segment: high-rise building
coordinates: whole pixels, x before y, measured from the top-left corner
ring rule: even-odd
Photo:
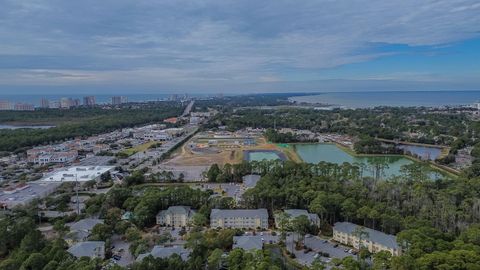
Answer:
[[[73,99],[72,102],[72,106],[77,107],[81,105],[80,99],[76,98],[77,99]]]
[[[60,102],[57,100],[51,100],[53,101],[49,101],[49,108],[56,109],[60,108]]]
[[[72,100],[73,99],[64,97],[60,99],[60,106],[61,108],[65,108],[67,109],[71,107],[72,105]]]
[[[114,105],[119,105],[125,103],[127,103],[127,97],[121,96],[113,96],[111,99],[111,104]]]
[[[42,109],[43,108],[49,108],[49,100],[45,98],[42,98],[40,104]]]
[[[95,106],[96,104],[95,96],[85,96],[83,100],[83,105],[88,106]]]
[[[11,110],[13,109],[12,106],[11,102],[10,102],[6,100],[0,100],[0,110]]]
[[[14,106],[14,110],[19,111],[33,111],[34,109],[34,108],[33,104],[21,103],[16,103]]]

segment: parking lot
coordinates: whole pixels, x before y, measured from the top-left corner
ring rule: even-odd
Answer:
[[[297,234],[291,233],[287,236],[286,246],[288,251],[294,253],[298,262],[304,265],[309,266],[314,262],[317,257],[321,260],[327,263],[333,258],[343,259],[348,256],[354,257],[354,255],[345,251],[351,248],[339,245],[337,247],[336,244],[329,241],[316,236],[305,237],[305,246],[312,249],[312,252],[305,253],[305,249],[299,250],[295,250],[295,245],[293,241],[297,241],[299,237]],[[330,257],[324,257],[317,255],[315,255],[319,253],[317,252],[328,253]]]
[[[119,256],[119,260],[112,259],[115,263],[123,267],[125,267],[133,263],[134,262],[134,258],[132,254],[131,254],[129,250],[130,244],[127,242],[121,239],[122,238],[118,235],[114,235],[112,238],[112,246],[114,247],[112,251],[113,254]]]

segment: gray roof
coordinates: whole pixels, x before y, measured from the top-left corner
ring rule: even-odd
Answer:
[[[375,230],[368,228],[364,227],[364,231],[368,233],[367,239],[372,242],[381,244],[382,245],[394,249],[400,249],[396,240],[396,236],[388,234]],[[334,230],[349,234],[353,233],[357,227],[362,227],[358,225],[348,222],[338,222],[334,224]]]
[[[88,238],[90,234],[88,231],[82,230],[73,230],[75,231],[71,231],[63,238],[66,239],[70,239],[76,241],[80,241]]]
[[[233,239],[234,245],[233,243],[233,248],[240,248],[246,250],[261,250],[263,247],[263,242],[260,237],[256,236],[234,236]]]
[[[100,254],[104,257],[105,242],[101,241],[88,241],[84,242],[81,242],[74,245],[67,250],[70,253],[74,256],[78,258],[83,257],[91,257],[89,258],[97,257],[99,253]]]
[[[141,261],[145,258],[151,255],[156,258],[167,258],[173,255],[174,254],[178,254],[184,261],[188,260],[189,254],[190,256],[191,251],[181,246],[166,247],[162,246],[154,246],[154,247],[151,252],[147,253],[141,254],[137,257],[137,261]]]
[[[267,209],[216,209],[212,209],[211,212],[211,219],[226,218],[248,217],[256,217],[268,219],[268,213]]]
[[[259,180],[260,180],[261,176],[260,175],[256,175],[252,174],[251,175],[247,175],[242,178],[243,179],[243,183],[247,188],[251,188],[255,187]]]
[[[319,218],[317,214],[313,214],[308,212],[307,210],[301,209],[287,209],[283,211],[291,217],[289,218],[295,218],[302,215],[306,216],[310,221],[319,220]]]
[[[157,216],[168,212],[175,214],[184,214],[188,216],[192,215],[196,212],[192,210],[190,206],[171,206],[166,210],[161,210],[157,215]]]
[[[69,226],[71,231],[83,230],[84,231],[91,231],[95,225],[99,224],[103,224],[103,220],[101,219],[87,218],[78,221]]]

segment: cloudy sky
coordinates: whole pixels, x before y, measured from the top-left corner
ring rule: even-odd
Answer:
[[[214,1],[154,0],[88,0],[76,1],[54,0],[0,0],[0,94],[56,94],[61,93],[84,94],[184,92],[216,92],[231,93],[289,91],[434,90],[480,90],[480,2],[476,0],[316,0],[281,0],[220,0]]]

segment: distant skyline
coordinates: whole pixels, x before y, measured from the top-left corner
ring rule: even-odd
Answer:
[[[228,0],[206,1],[167,0],[163,1],[123,1],[3,0],[0,11],[0,95],[119,95],[138,94],[209,93],[233,94],[263,92],[294,92],[480,90],[480,4],[477,0],[399,1],[362,0],[342,1],[296,1],[276,0],[254,1],[232,1]]]

